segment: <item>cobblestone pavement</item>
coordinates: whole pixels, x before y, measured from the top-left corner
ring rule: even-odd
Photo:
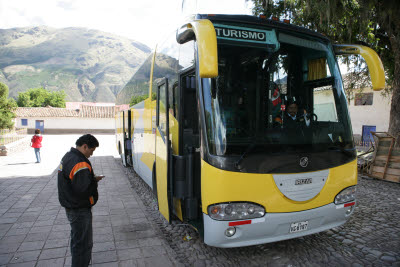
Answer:
[[[130,169],[126,169],[130,182],[144,203],[150,215],[159,227],[163,237],[174,251],[178,262],[186,266],[320,266],[400,266],[400,184],[370,179],[359,178],[357,190],[357,205],[354,213],[350,220],[344,225],[324,232],[300,238],[267,244],[240,248],[223,249],[211,247],[204,244],[198,234],[188,225],[175,221],[169,225],[163,217],[158,213],[156,201],[149,187]]]
[[[0,157],[0,266],[47,266],[51,267],[70,266],[71,260],[69,245],[70,233],[70,226],[64,210],[60,205],[58,199],[56,168],[62,156],[79,136],[44,136],[46,141],[42,157],[43,161],[39,164],[34,164],[34,154],[31,149],[9,157]],[[174,253],[161,237],[158,227],[149,217],[142,202],[130,185],[123,168],[113,156],[115,148],[115,136],[98,136],[100,147],[90,159],[95,172],[106,176],[99,184],[99,201],[93,209],[93,220],[94,244],[92,256],[92,266],[176,266]]]
[[[211,247],[204,244],[198,234],[189,225],[176,221],[168,225],[157,210],[157,204],[149,187],[129,168],[124,168],[118,158],[114,158],[115,152],[114,136],[99,136],[100,146],[91,159],[96,173],[103,173],[107,177],[99,184],[100,200],[93,210],[94,218],[94,235],[93,266],[257,266],[400,266],[400,184],[360,178],[357,193],[357,207],[349,222],[343,226],[317,234],[301,238],[268,244],[241,248],[223,249]],[[0,266],[70,266],[69,237],[69,225],[64,211],[58,203],[56,184],[55,168],[62,156],[74,142],[78,136],[45,136],[45,140],[41,164],[34,164],[34,153],[30,149],[23,153],[0,159]]]

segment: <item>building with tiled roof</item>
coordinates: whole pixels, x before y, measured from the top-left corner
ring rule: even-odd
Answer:
[[[118,106],[112,106],[84,105],[82,102],[79,109],[46,107],[18,107],[16,111],[16,122],[15,124],[17,128],[27,128],[30,133],[34,132],[35,129],[41,129],[42,132],[47,134],[58,133],[114,133],[115,129],[115,115],[119,110]]]
[[[79,110],[62,108],[46,107],[18,107],[16,111],[17,118],[18,117],[79,117]]]
[[[90,106],[82,105],[79,113],[79,117],[98,118],[114,118],[116,113],[120,110],[117,107],[113,106]]]
[[[114,103],[110,103],[92,102],[66,102],[66,108],[69,109],[80,109],[82,105],[83,106],[114,106],[118,108],[120,109],[118,110],[125,110],[129,109],[129,104],[114,105],[116,104]]]

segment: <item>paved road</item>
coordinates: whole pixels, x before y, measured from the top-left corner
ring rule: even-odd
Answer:
[[[80,135],[44,135],[42,144],[41,153],[42,163],[38,164],[35,164],[36,158],[32,147],[25,150],[7,157],[0,157],[0,178],[23,177],[25,176],[34,177],[49,175],[54,171],[63,155],[73,146],[75,148],[75,142]],[[101,156],[113,156],[117,157],[118,155],[115,144],[115,137],[112,135],[96,135],[96,137],[99,141],[100,145],[95,151],[94,156],[98,157]]]
[[[56,184],[56,169],[62,156],[74,143],[78,136],[72,135],[64,136],[44,136],[42,154],[42,163],[36,165],[33,149],[29,149],[17,154],[0,158],[0,266],[70,266],[71,260],[69,245],[70,227],[65,214],[65,210],[59,205]],[[114,157],[116,153],[113,135],[98,135],[100,146],[90,159],[96,173],[102,173],[107,176],[99,183],[99,201],[93,209],[94,243],[92,258],[93,266],[175,266],[174,257],[163,239],[159,237],[158,228],[147,216],[145,208],[137,195],[130,185],[124,169]]]

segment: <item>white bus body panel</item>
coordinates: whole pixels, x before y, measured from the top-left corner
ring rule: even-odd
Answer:
[[[225,236],[225,230],[230,227],[229,224],[230,221],[220,221],[212,219],[208,215],[203,213],[204,227],[204,242],[211,246],[228,248],[229,247],[240,247],[268,243],[295,238],[320,232],[339,226],[345,223],[350,216],[352,212],[347,216],[346,212],[349,208],[353,212],[354,206],[344,208],[343,205],[336,205],[332,203],[318,208],[299,212],[281,213],[266,213],[264,217],[255,219],[251,219],[252,223],[250,224],[235,226],[237,232],[231,237]],[[290,228],[292,223],[301,222],[308,221],[308,225],[307,230],[299,232],[290,233]]]

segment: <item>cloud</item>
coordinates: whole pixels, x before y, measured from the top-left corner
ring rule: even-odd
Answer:
[[[150,47],[154,47],[155,43],[167,32],[176,27],[181,18],[181,0],[78,0],[0,0],[0,28],[8,28],[44,25],[57,28],[72,27],[82,27],[104,31],[126,37],[136,41],[144,43]],[[214,8],[220,8],[213,14],[227,11],[232,14],[236,12],[237,5],[233,4],[234,0],[200,0]],[[198,11],[207,11],[198,7]],[[235,0],[241,2],[244,0]]]
[[[77,1],[71,0],[64,0],[62,1],[58,1],[57,3],[57,7],[59,7],[65,10],[76,10],[76,8],[74,4]]]
[[[37,16],[38,17],[34,17],[30,18],[30,24],[35,25],[46,25],[46,24],[45,20],[41,17]]]

